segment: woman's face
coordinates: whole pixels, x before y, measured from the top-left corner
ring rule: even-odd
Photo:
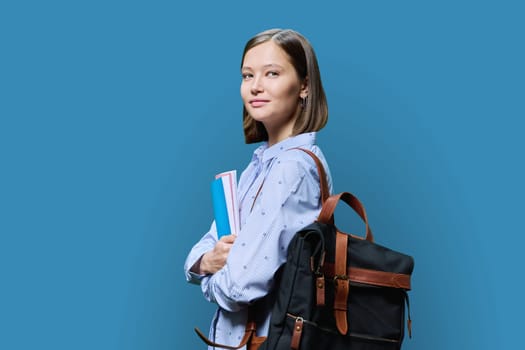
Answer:
[[[241,70],[242,74],[242,81],[240,90],[244,105],[249,115],[257,121],[262,122],[268,132],[271,139],[273,134],[284,134],[288,133],[287,137],[291,135],[296,117],[300,109],[300,99],[307,95],[307,85],[301,82],[287,54],[277,45],[273,41],[268,41],[252,48],[246,52]]]

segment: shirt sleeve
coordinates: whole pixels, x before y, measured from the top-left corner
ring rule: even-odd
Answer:
[[[319,181],[315,164],[306,160],[304,156],[297,157],[297,152],[286,152],[285,156],[276,158],[266,178],[262,189],[253,208],[232,247],[225,266],[215,274],[206,276],[201,279],[201,287],[205,298],[228,311],[238,311],[258,299],[265,296],[272,288],[274,274],[285,261],[290,240],[297,231],[315,220],[320,210],[320,196]]]
[[[201,284],[202,279],[206,276],[192,272],[191,269],[198,260],[207,252],[213,249],[218,241],[218,239],[215,222],[213,221],[209,230],[192,248],[185,261],[184,270],[186,281],[195,284]],[[241,174],[238,186],[241,188],[245,186],[246,178],[254,165],[253,159],[249,165]]]
[[[187,257],[184,266],[185,276],[187,281],[194,284],[200,284],[205,275],[202,275],[192,272],[191,269],[196,262],[201,258],[203,254],[213,249],[218,240],[217,237],[215,222],[213,222],[211,226],[209,231],[194,245]]]

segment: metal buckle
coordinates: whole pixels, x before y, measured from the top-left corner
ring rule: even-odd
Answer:
[[[334,283],[335,281],[337,284],[337,280],[347,280],[350,278],[346,275],[335,275],[334,279]]]

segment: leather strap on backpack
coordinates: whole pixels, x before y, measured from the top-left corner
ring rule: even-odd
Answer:
[[[247,323],[244,336],[241,341],[239,345],[235,346],[230,346],[222,344],[217,343],[210,340],[197,328],[194,329],[197,334],[207,345],[231,350],[236,350],[246,346],[248,350],[257,350],[267,337],[260,336],[256,336],[256,323],[250,318]]]
[[[320,193],[322,201],[323,204],[329,196],[330,194],[327,179],[326,172],[319,158],[312,152],[306,149],[297,147],[298,148],[291,148],[293,149],[297,149],[302,151],[308,154],[314,161],[316,165],[318,174],[320,181]]]
[[[347,303],[349,292],[349,278],[346,273],[348,236],[337,231],[336,236],[335,265],[335,274],[334,281],[335,289],[334,310],[334,314],[336,322],[336,325],[340,333],[344,335],[348,332],[347,313]]]
[[[320,181],[320,193],[322,206],[324,206],[325,201],[329,198],[330,193],[327,179],[326,172],[323,165],[319,158],[312,152],[306,149],[300,148],[294,148],[300,150],[308,154],[314,161],[316,165],[319,179]],[[325,277],[321,270],[316,270],[316,302],[317,306],[325,306]],[[320,265],[322,265],[324,261],[324,252],[322,257]],[[312,271],[314,271],[313,264],[312,265]]]
[[[335,260],[335,270],[334,283],[335,287],[334,314],[338,331],[342,334],[346,334],[348,331],[347,311],[348,305],[348,298],[350,286],[350,281],[347,272],[347,261],[348,235],[337,231],[336,234]],[[366,226],[366,232],[365,239],[372,242],[373,236],[369,226],[365,209],[359,200],[354,196],[347,192],[343,192],[337,195],[331,196],[324,202],[318,218],[319,223],[334,224],[334,212],[339,200],[342,200],[355,210],[363,220]]]
[[[398,273],[382,271],[353,267],[348,267],[347,272],[350,282],[360,283],[365,284],[382,287],[398,288],[410,291],[411,287],[410,275]],[[329,263],[325,263],[321,269],[321,270],[327,278],[334,278],[336,275],[335,268],[335,264]]]

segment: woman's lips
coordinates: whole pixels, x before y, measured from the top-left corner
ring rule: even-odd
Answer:
[[[259,99],[249,100],[250,105],[255,108],[261,107],[268,103],[269,101],[270,100]]]

